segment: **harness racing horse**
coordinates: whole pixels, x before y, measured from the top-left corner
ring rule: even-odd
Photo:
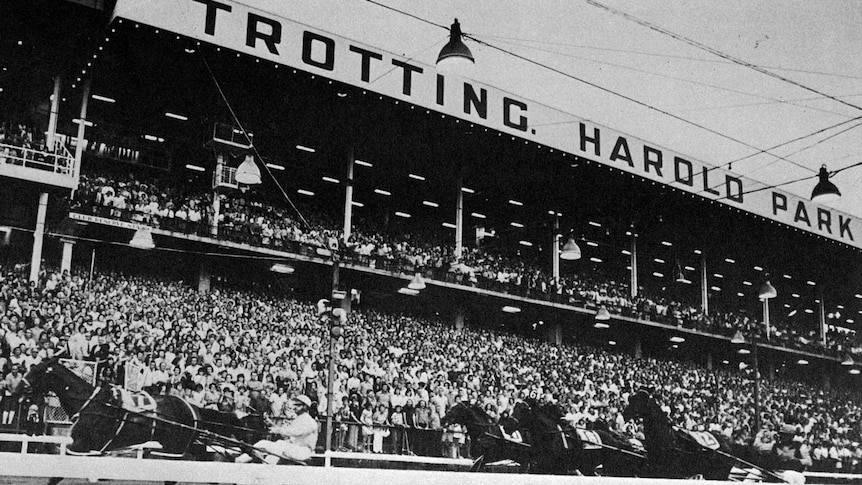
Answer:
[[[226,439],[213,439],[211,444],[219,446],[225,450],[216,449],[218,454],[229,457],[228,449],[234,449],[240,452],[248,452],[249,448],[241,445],[253,445],[259,441],[270,437],[270,427],[262,414],[247,414],[241,418],[233,412],[225,412],[207,408],[196,408],[201,418],[197,425],[203,430]],[[206,446],[207,442],[199,445]],[[236,443],[230,443],[231,439]],[[198,456],[203,454],[194,453]]]
[[[123,408],[121,401],[117,400],[109,386],[93,387],[60,363],[56,357],[35,365],[23,378],[13,391],[16,395],[28,391],[36,395],[43,395],[49,391],[54,392],[59,399],[62,407],[72,421],[71,437],[73,441],[67,448],[68,454],[87,455],[98,454],[152,441],[158,442],[162,449],[151,454],[177,458],[185,456],[200,433],[197,424],[200,419],[198,409],[178,397],[161,395],[153,396],[155,410],[140,412]],[[49,483],[57,483],[62,479],[56,477]]]
[[[601,466],[601,475],[614,476],[639,476],[645,464],[645,457],[629,443],[604,430],[590,430],[561,425],[562,412],[557,405],[540,405],[533,401],[522,401],[515,404],[513,415],[530,434],[535,460],[534,467],[538,473],[560,474],[579,473],[585,475],[597,475]]]
[[[512,440],[505,437],[499,424],[479,406],[463,402],[459,402],[448,411],[441,421],[441,426],[446,427],[453,423],[465,426],[471,441],[471,455],[477,456],[470,471],[482,471],[487,463],[491,463],[505,459],[509,459],[520,464],[522,472],[527,472],[532,459],[531,447],[524,443]]]
[[[640,390],[629,397],[629,403],[623,413],[624,419],[643,418],[644,433],[649,475],[660,478],[686,478],[699,475],[708,480],[727,480],[737,460],[731,454],[731,449],[727,443],[719,440],[709,432],[691,432],[675,428],[667,415],[653,398],[645,390]]]

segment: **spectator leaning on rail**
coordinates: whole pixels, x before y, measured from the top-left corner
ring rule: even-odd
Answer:
[[[318,423],[307,413],[312,404],[310,398],[304,395],[299,395],[290,400],[291,408],[296,414],[296,418],[292,419],[289,424],[282,426],[273,426],[270,431],[274,434],[280,435],[284,438],[277,441],[262,440],[256,443],[255,447],[265,450],[272,454],[267,456],[258,456],[268,463],[275,464],[279,461],[279,457],[297,461],[307,461],[311,456],[318,440]],[[248,462],[253,459],[248,455],[244,454],[237,458],[236,462]]]

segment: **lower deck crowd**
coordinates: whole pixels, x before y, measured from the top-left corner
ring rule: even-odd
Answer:
[[[570,343],[557,346],[536,339],[483,329],[467,328],[460,331],[436,318],[355,308],[350,313],[346,332],[337,342],[334,410],[341,429],[335,443],[371,452],[384,452],[382,437],[397,429],[439,429],[445,412],[461,400],[480,405],[495,419],[505,418],[519,399],[531,394],[562,404],[572,425],[584,427],[601,418],[618,432],[642,439],[642,427],[621,417],[629,395],[643,386],[654,388],[663,406],[676,424],[690,429],[711,431],[766,452],[774,445],[779,429],[794,432],[803,462],[812,469],[827,471],[861,471],[860,397],[845,390],[828,390],[797,382],[774,379],[761,384],[762,428],[754,429],[754,405],[750,381],[734,369],[711,370],[685,362],[632,356],[611,350]],[[314,304],[278,296],[263,290],[225,286],[203,295],[181,282],[127,274],[97,273],[91,282],[80,275],[43,271],[37,284],[28,284],[24,268],[1,267],[0,272],[0,424],[10,425],[24,411],[10,392],[29,367],[60,352],[71,358],[99,361],[98,379],[120,385],[132,380],[154,391],[179,395],[200,406],[240,412],[261,412],[276,417],[283,415],[290,396],[305,393],[315,402],[313,412],[322,417],[326,412],[328,326],[318,318]],[[463,429],[448,429],[443,435],[454,449],[463,438]]]

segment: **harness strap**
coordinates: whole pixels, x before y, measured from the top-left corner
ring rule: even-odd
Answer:
[[[567,434],[563,431],[561,426],[557,423],[557,428],[562,438],[563,448],[565,449],[569,449],[568,441],[567,438]]]
[[[92,401],[101,390],[101,386],[97,386],[93,392],[85,402],[83,406],[74,414],[70,418],[74,425],[79,418],[81,413]]]
[[[129,417],[129,412],[125,412],[123,417],[118,426],[115,432],[113,437],[111,437],[101,449],[99,453],[104,453],[106,449],[110,446],[120,433],[124,427],[127,421],[128,415]]]

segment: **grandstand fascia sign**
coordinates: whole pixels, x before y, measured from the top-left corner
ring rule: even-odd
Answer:
[[[847,214],[822,206],[707,163],[696,160],[559,110],[475,81],[437,72],[435,68],[294,21],[229,0],[118,0],[114,16],[144,24],[343,83],[436,112],[445,114],[559,151],[587,159],[777,222],[862,249],[862,222]]]

